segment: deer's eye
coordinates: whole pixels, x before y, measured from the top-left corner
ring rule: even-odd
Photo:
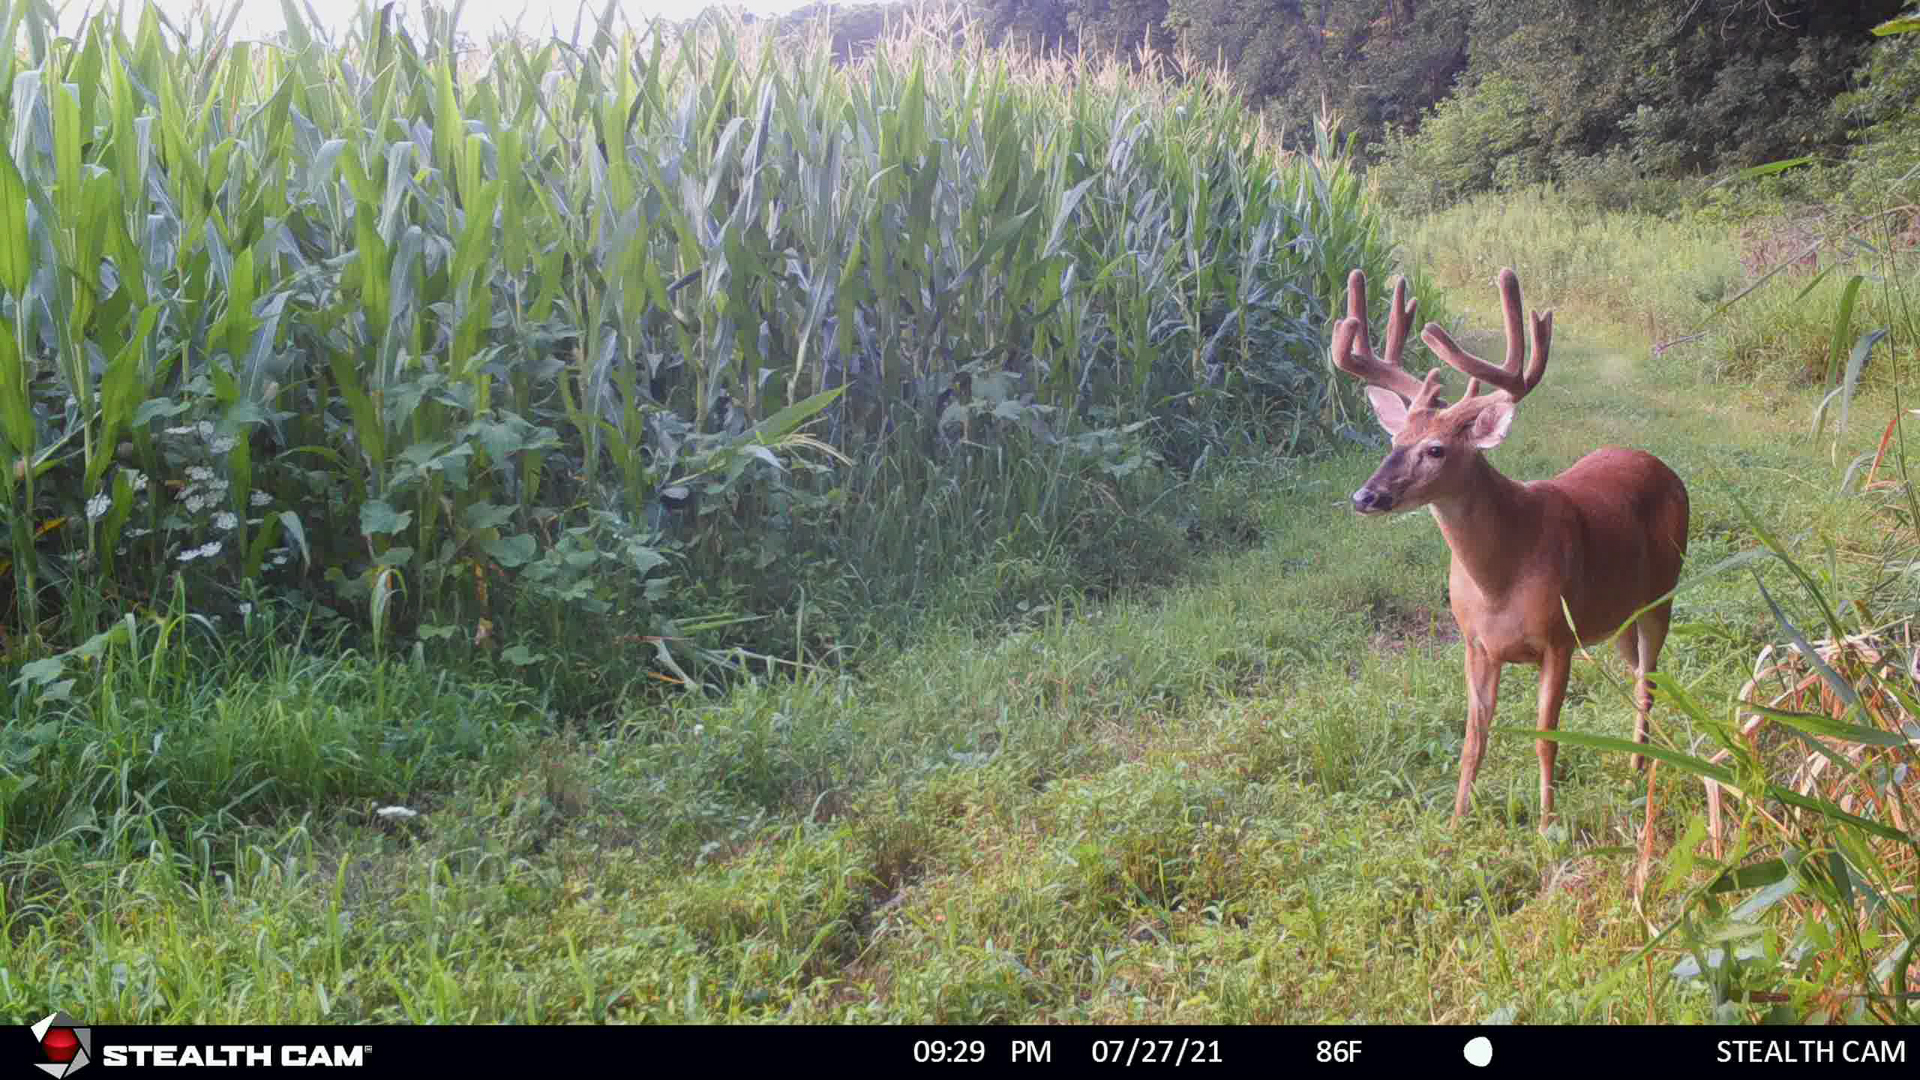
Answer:
[[[1427,446],[1424,451],[1426,457],[1433,459],[1439,459],[1445,456],[1445,447],[1441,444],[1435,443]]]

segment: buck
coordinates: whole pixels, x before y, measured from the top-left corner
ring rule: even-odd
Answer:
[[[1619,632],[1616,647],[1635,675],[1636,743],[1647,743],[1652,698],[1650,680],[1669,627],[1672,591],[1678,581],[1687,541],[1689,502],[1685,486],[1672,470],[1649,453],[1609,446],[1593,452],[1550,480],[1522,484],[1504,476],[1483,456],[1506,440],[1519,402],[1539,383],[1546,367],[1552,332],[1552,312],[1532,314],[1530,360],[1522,341],[1523,311],[1518,277],[1504,268],[1497,279],[1505,313],[1506,363],[1499,368],[1462,350],[1438,324],[1428,324],[1421,337],[1445,363],[1468,377],[1464,397],[1450,406],[1440,397],[1439,366],[1419,380],[1400,361],[1416,305],[1396,278],[1382,357],[1374,354],[1366,322],[1366,278],[1356,269],[1349,278],[1348,315],[1333,328],[1332,359],[1336,367],[1364,381],[1377,420],[1392,437],[1390,453],[1351,499],[1355,511],[1376,517],[1428,506],[1451,550],[1450,604],[1464,642],[1468,714],[1453,821],[1465,815],[1485,751],[1504,664],[1539,666],[1537,728],[1556,730],[1576,646],[1592,644]],[[1537,739],[1542,831],[1553,817],[1556,742]],[[1634,754],[1632,768],[1644,768],[1644,756]]]

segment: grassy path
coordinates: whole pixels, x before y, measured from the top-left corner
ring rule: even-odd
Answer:
[[[98,857],[46,855],[8,902],[15,947],[0,973],[0,1002],[20,1013],[86,1002],[93,1021],[576,1021],[600,1019],[987,1022],[1246,1022],[1685,1021],[1706,1017],[1705,995],[1669,979],[1670,957],[1612,976],[1648,935],[1628,885],[1643,785],[1621,759],[1573,748],[1561,755],[1561,834],[1537,837],[1531,742],[1496,737],[1466,825],[1447,826],[1465,707],[1458,646],[1444,600],[1447,550],[1426,514],[1362,522],[1345,505],[1376,456],[1358,452],[1276,469],[1254,483],[1264,543],[1163,594],[1086,609],[1065,599],[1016,633],[937,635],[858,684],[829,680],[743,691],[727,703],[636,717],[624,733],[506,748],[400,823],[368,814],[376,799],[343,800],[315,819],[224,824],[193,851],[138,845],[127,823],[96,823]],[[1678,371],[1650,371],[1643,342],[1602,340],[1563,314],[1552,367],[1494,460],[1509,475],[1536,480],[1608,441],[1655,451],[1688,480],[1693,502],[1692,571],[1750,545],[1734,496],[1786,534],[1837,527],[1833,461],[1803,438],[1808,395],[1701,389]],[[1707,698],[1734,690],[1771,629],[1750,577],[1728,576],[1682,594],[1664,664]],[[1562,728],[1626,735],[1633,717],[1610,649],[1603,664],[1577,660]],[[1531,725],[1531,672],[1509,669],[1499,723]],[[1697,788],[1669,788],[1662,857],[1702,803]],[[1647,891],[1646,917],[1668,913],[1685,874]],[[1886,409],[1860,406],[1849,447],[1867,446]],[[1678,716],[1657,712],[1659,737],[1686,740]],[[291,672],[272,695],[297,699],[303,676]]]

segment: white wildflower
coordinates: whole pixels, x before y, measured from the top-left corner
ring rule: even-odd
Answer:
[[[179,436],[190,435],[195,432],[195,428],[191,425],[183,425],[181,426],[176,426],[165,429],[165,434]]]
[[[257,507],[269,505],[272,501],[272,497],[263,491],[256,490],[251,493],[250,500],[251,505]]]
[[[143,473],[137,470],[127,470],[130,476],[131,490],[136,493],[144,492],[148,486],[148,477]]]
[[[238,605],[238,612],[244,617],[249,616],[253,609],[252,603],[242,603]]]
[[[212,541],[205,545],[199,549],[200,557],[207,558],[212,558],[220,553],[222,546],[221,541]]]
[[[111,498],[104,494],[98,494],[88,500],[86,507],[87,516],[90,521],[96,520],[105,514],[111,507]]]
[[[214,516],[213,523],[215,528],[224,531],[234,530],[238,523],[238,519],[232,512],[222,511]]]
[[[208,485],[211,492],[217,495],[223,494],[230,489],[230,482],[224,479],[215,479]]]
[[[213,473],[211,469],[203,466],[191,466],[186,471],[189,480],[197,482],[209,481],[213,479]]]
[[[283,566],[288,562],[289,556],[285,554],[279,554],[274,557],[272,561],[273,565],[278,566]]]
[[[208,504],[206,500],[198,494],[194,494],[187,497],[185,504],[189,511],[196,513],[205,508]]]
[[[200,552],[199,549],[187,549],[180,552],[177,557],[178,561],[185,563],[190,562],[199,557]]]
[[[203,420],[198,423],[197,428],[198,433],[203,440],[211,440],[214,434],[215,426],[212,422]]]
[[[236,446],[236,439],[231,436],[223,436],[211,442],[210,451],[215,454],[226,454]]]

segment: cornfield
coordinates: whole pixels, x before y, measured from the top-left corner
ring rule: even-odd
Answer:
[[[1344,415],[1324,372],[1325,330],[1348,268],[1391,273],[1389,241],[1325,126],[1315,154],[1290,156],[1223,82],[1120,60],[1048,58],[985,47],[965,21],[926,13],[853,63],[834,62],[823,30],[702,20],[641,28],[590,21],[569,41],[496,36],[472,48],[437,9],[414,30],[367,6],[337,41],[290,1],[278,41],[232,40],[232,8],[181,28],[155,10],[93,16],[74,38],[55,37],[46,0],[0,0],[11,41],[0,76],[7,149],[0,165],[0,410],[14,626],[41,640],[93,632],[118,611],[183,589],[192,611],[235,612],[265,592],[317,597],[421,634],[488,636],[505,582],[561,611],[622,614],[632,624],[701,574],[747,579],[830,562],[869,579],[951,559],[1014,527],[1058,527],[1072,485],[1158,484],[1210,452],[1291,451]],[[76,620],[77,593],[102,600]]]

